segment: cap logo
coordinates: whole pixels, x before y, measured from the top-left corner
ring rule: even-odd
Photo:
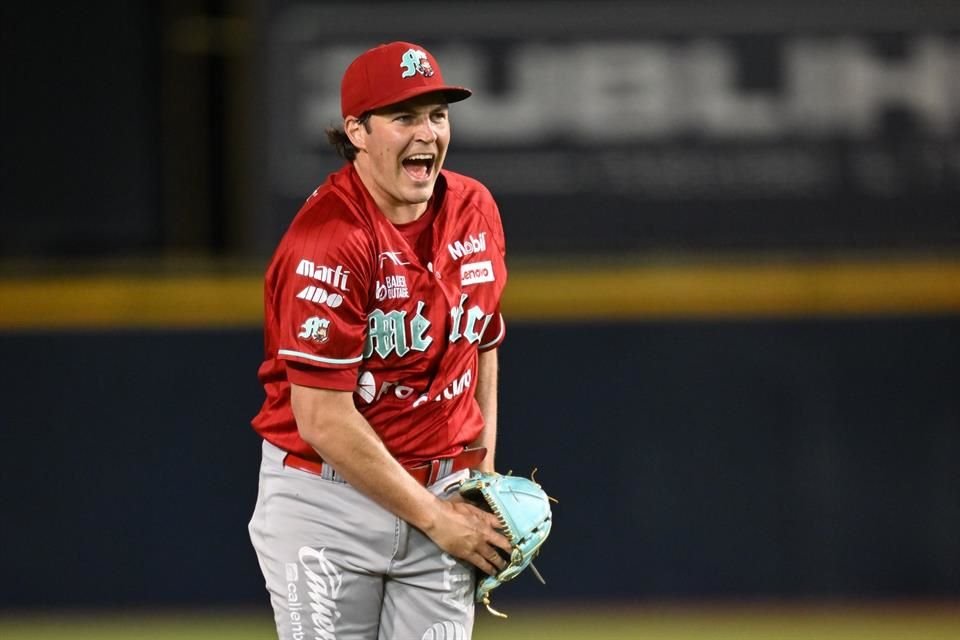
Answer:
[[[400,77],[405,78],[413,77],[418,73],[426,77],[430,77],[434,75],[434,71],[424,51],[415,49],[409,49],[403,54],[400,66],[405,69]]]

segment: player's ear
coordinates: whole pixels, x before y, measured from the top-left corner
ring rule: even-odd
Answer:
[[[353,146],[358,149],[365,149],[366,145],[366,137],[368,130],[364,123],[354,116],[348,116],[344,121],[344,131]]]

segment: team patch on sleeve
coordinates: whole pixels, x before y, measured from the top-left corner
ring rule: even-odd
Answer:
[[[323,343],[328,342],[331,324],[330,319],[315,316],[309,318],[302,324],[301,329],[297,336],[299,338],[316,342]]]

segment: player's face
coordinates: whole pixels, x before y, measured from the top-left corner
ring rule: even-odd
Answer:
[[[362,150],[358,157],[358,170],[366,174],[373,184],[367,184],[379,204],[395,209],[426,203],[431,196],[446,154],[451,135],[448,108],[441,95],[428,94],[375,112],[370,116],[369,129],[362,132]]]

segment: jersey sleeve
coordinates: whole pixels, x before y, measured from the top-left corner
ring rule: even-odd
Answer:
[[[479,351],[488,351],[499,347],[505,338],[506,330],[506,325],[498,304],[497,310],[496,310],[481,337],[478,347]]]
[[[355,386],[364,346],[370,271],[370,236],[351,217],[349,212],[338,211],[335,202],[331,211],[325,211],[322,201],[293,222],[275,259],[275,284],[273,304],[279,322],[277,358],[288,362],[288,379],[296,384],[335,389],[352,390]]]
[[[502,293],[501,298],[497,300],[496,310],[481,337],[478,347],[479,351],[486,351],[498,348],[506,336],[506,325],[501,310]],[[493,232],[494,243],[504,262],[504,271],[503,278],[505,283],[507,278],[506,269],[506,253],[505,236],[499,209],[492,196],[487,191],[488,199],[485,209],[486,215]]]
[[[293,359],[288,359],[286,363],[287,380],[301,386],[344,391],[354,391],[357,386],[357,378],[358,372],[356,368],[345,368],[335,369],[303,364]]]

